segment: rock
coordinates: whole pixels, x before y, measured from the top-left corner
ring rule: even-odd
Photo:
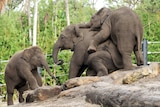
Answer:
[[[159,87],[160,81],[160,75],[156,76],[158,77],[152,78],[148,78],[142,79],[144,80],[139,83],[140,82],[136,82],[133,84],[128,84],[124,85],[118,84],[117,85],[104,82],[98,83],[100,82],[95,83],[94,86],[98,88],[93,88],[86,93],[86,101],[94,104],[98,104],[103,106],[106,107],[160,107],[160,86]]]
[[[57,96],[61,91],[62,90],[60,86],[53,86],[55,87],[47,86],[43,86],[41,87],[40,87],[34,90],[30,90],[25,92],[23,96],[26,102],[27,103],[37,101],[42,101],[47,99],[53,97]]]
[[[112,73],[107,76],[97,77],[80,77],[71,79],[65,82],[66,83],[62,86],[63,90],[63,91],[60,90],[59,94],[49,98],[48,97],[45,101],[44,99],[47,94],[46,93],[42,91],[44,97],[40,98],[36,97],[37,99],[41,99],[30,103],[24,103],[18,104],[12,107],[26,107],[30,106],[39,107],[46,107],[44,106],[51,107],[160,107],[160,75],[160,64],[158,63],[151,63],[150,65],[144,66],[139,67],[133,70],[125,71],[119,70]],[[35,93],[35,90],[31,92]],[[61,88],[59,85],[59,89],[62,89]],[[124,83],[125,80],[125,85]],[[51,93],[53,92],[48,92]]]
[[[71,79],[70,79],[64,83],[63,88],[65,90],[79,86],[89,84],[100,81],[101,80],[100,77],[93,77],[89,76],[87,77],[79,77]]]
[[[125,84],[129,84],[133,82],[137,81],[147,76],[152,77],[150,78],[157,76],[159,74],[160,70],[160,64],[156,63],[152,63],[148,66],[145,66],[131,71],[134,71],[132,73],[128,75],[123,78],[123,83]]]

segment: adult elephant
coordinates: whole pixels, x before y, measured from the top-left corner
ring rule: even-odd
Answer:
[[[81,75],[88,66],[87,62],[88,56],[89,55],[87,51],[88,47],[90,42],[98,32],[99,31],[90,31],[90,29],[85,29],[81,28],[80,29],[78,25],[69,25],[71,26],[67,26],[61,33],[60,36],[54,45],[53,51],[52,55],[54,63],[57,64],[62,64],[63,60],[58,60],[58,54],[59,50],[62,50],[71,49],[71,51],[75,51],[74,52],[71,59],[70,63],[69,74],[69,78],[72,78],[81,76]],[[111,53],[112,53],[116,53],[111,55],[115,55],[111,57],[110,53],[109,55],[105,57],[109,57],[109,59],[114,61],[115,64],[113,65],[117,65],[116,68],[117,69],[124,65],[119,64],[120,61],[117,59],[120,59],[119,55],[115,52],[114,51],[113,49],[109,49]],[[102,51],[104,47],[105,48],[104,44],[103,46],[100,46],[100,47]],[[113,42],[112,45],[114,45]],[[108,71],[103,71],[106,72]]]
[[[129,8],[125,7],[123,7],[116,10],[112,10],[106,9],[106,16],[105,14],[98,16],[100,15],[95,16],[95,19],[99,16],[100,20],[93,20],[93,19],[89,22],[92,23],[95,25],[99,26],[99,23],[103,24],[102,25],[100,29],[99,33],[96,34],[94,39],[92,40],[88,49],[88,52],[91,53],[95,52],[99,44],[105,41],[110,37],[111,39],[117,47],[122,57],[123,65],[124,65],[124,69],[133,69],[132,62],[131,54],[133,50],[136,57],[138,67],[139,65],[143,65],[144,61],[143,62],[143,57],[141,49],[141,43],[143,35],[143,29],[140,18],[139,18],[137,14]],[[91,25],[93,24],[89,24]],[[102,22],[104,23],[101,23]]]
[[[48,64],[42,51],[38,46],[34,46],[29,48],[28,48],[22,51],[16,53],[12,56],[7,65],[5,69],[5,79],[7,91],[7,104],[9,105],[13,105],[13,97],[14,89],[17,89],[19,93],[19,102],[23,102],[24,100],[22,96],[23,92],[28,89],[32,89],[32,90],[37,88],[40,86],[42,86],[42,81],[41,77],[38,72],[37,69],[37,67],[41,67],[44,66],[44,67],[49,74],[51,76],[55,79],[54,75],[53,77],[48,66]]]

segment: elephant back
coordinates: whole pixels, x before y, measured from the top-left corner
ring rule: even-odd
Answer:
[[[100,51],[101,49],[104,50],[105,50],[109,52],[116,67],[119,69],[123,68],[122,56],[121,55],[117,48],[112,41],[113,40],[108,39],[108,40],[103,43],[103,44],[98,47]]]

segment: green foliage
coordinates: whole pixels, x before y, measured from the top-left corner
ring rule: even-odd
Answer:
[[[159,30],[160,24],[160,14],[158,6],[160,6],[160,1],[154,0],[144,0],[144,2],[143,2],[139,5],[138,6],[136,9],[137,14],[139,15],[142,20],[142,21],[144,28],[144,38],[148,40],[150,42],[160,42],[160,28]],[[149,42],[148,47],[148,49],[149,53],[152,52],[152,54],[148,54],[148,61],[151,62],[157,61],[158,63],[160,60],[160,53],[156,53],[159,52],[160,52],[160,43],[154,44],[150,44]]]
[[[0,17],[0,50],[1,48],[0,54],[0,62],[3,59],[3,60],[7,60],[17,51],[25,48],[29,46],[27,31],[25,28],[25,31],[22,25],[22,21],[21,18],[26,16],[21,16],[23,15],[15,12],[12,13],[11,11],[10,16],[7,16],[6,14]],[[2,65],[1,62],[0,63],[0,73],[3,73],[4,71],[4,70],[6,63],[2,63]],[[4,79],[3,75],[0,76],[2,80],[0,80],[1,83],[4,84],[3,78]]]
[[[153,42],[160,41],[160,28],[159,30],[160,24],[160,13],[159,9],[160,5],[160,1],[158,0],[142,0],[138,1],[134,0],[105,0],[107,5],[106,5],[107,7],[116,8],[120,7],[125,6],[132,8],[138,15],[141,19],[143,24],[144,32],[143,38],[147,39],[149,41]],[[148,61],[160,61],[160,53],[156,53],[156,52],[160,52],[160,43],[156,44],[148,44],[148,51],[153,53],[148,55]],[[132,54],[133,58],[133,62],[135,63],[135,58]],[[152,54],[155,53],[157,54]]]
[[[54,66],[52,57],[48,56],[52,54],[52,50],[55,42],[59,36],[62,30],[67,26],[64,0],[48,0],[48,2],[45,0],[40,0],[38,7],[38,20],[37,41],[37,45],[39,45],[47,56],[47,60],[51,68],[52,73],[56,75],[57,79],[56,84],[63,84],[68,78],[69,63],[72,53],[73,52],[68,51],[64,51],[60,52],[58,58],[63,59],[65,63],[61,66],[55,65]],[[18,12],[16,11],[10,10],[9,15],[6,13],[0,16],[0,61],[3,60],[7,60],[16,52],[23,49],[28,47],[32,45],[29,41],[28,32],[29,29],[27,15],[22,12]],[[130,4],[132,0],[126,1],[128,0],[120,0],[121,4],[115,5],[115,3],[119,0],[109,0],[109,3],[112,8],[116,8],[126,4],[128,6],[133,6],[135,10],[142,20],[142,21],[144,28],[144,38],[145,38],[150,41],[160,41],[160,28],[160,11],[159,13],[160,2],[157,0],[143,0],[143,2],[139,2],[136,4]],[[75,24],[88,22],[93,14],[95,13],[95,10],[91,8],[91,3],[90,5],[89,0],[69,0],[69,11],[71,24]],[[44,69],[42,69],[42,75],[44,84],[53,85],[55,84],[55,81],[51,79]],[[160,52],[160,44],[149,44],[148,49],[149,47],[149,51],[153,52],[158,51]],[[148,60],[151,61],[160,61],[160,55],[158,54],[151,54],[149,55],[148,56]],[[4,73],[4,71],[6,63],[0,63],[0,73]],[[0,84],[4,84],[4,75],[0,75]],[[33,9],[35,8],[31,8],[33,15]],[[135,60],[132,61],[135,62]]]
[[[58,1],[49,0],[46,3],[46,0],[41,0],[38,5],[38,19],[37,40],[37,45],[41,47],[45,55],[46,54],[52,54],[52,51],[54,44],[62,30],[66,27],[67,23],[66,20],[65,5],[64,0],[56,0]],[[28,31],[29,29],[28,23],[28,19],[27,15],[22,12],[16,12],[11,10],[8,15],[7,13],[0,16],[0,49],[1,47],[0,58],[2,60],[7,60],[16,52],[32,45],[29,41]],[[95,10],[91,9],[89,4],[87,0],[81,1],[70,0],[69,3],[70,16],[71,24],[79,23],[83,22],[87,22],[95,11]],[[68,78],[69,63],[72,53],[73,52],[67,51],[63,51],[59,53],[59,58],[63,59],[65,63],[61,66],[58,66],[53,64],[53,59],[49,56],[48,55],[47,60],[51,68],[52,73],[56,74],[57,79],[56,84],[61,84],[65,82]],[[52,80],[50,76],[46,73],[46,71],[42,69],[42,75],[44,83],[45,84],[55,84],[55,81]],[[4,73],[4,70],[7,63],[1,63],[0,68],[1,72]],[[4,84],[4,75],[1,75],[1,83]],[[34,8],[31,8],[32,12],[33,14],[34,12]],[[32,21],[33,23],[33,18]],[[30,26],[31,27],[34,25]]]
[[[15,52],[23,49],[29,46],[27,31],[29,29],[26,26],[26,21],[25,23],[26,18],[27,17],[23,14],[15,12],[10,12],[10,15],[5,14],[2,16],[0,16],[0,51],[1,49],[0,54],[0,84],[5,84],[4,77],[4,70],[7,63],[1,63],[1,60],[8,60]],[[1,87],[0,86],[1,90],[6,90],[6,88],[5,87]],[[5,93],[7,92],[3,91],[1,93],[0,91],[0,95]]]
[[[1,50],[1,54],[0,52],[1,59],[7,59],[16,51],[24,48],[28,46],[29,45],[27,39],[27,31],[24,30],[22,24],[23,23],[21,19],[23,16],[21,14],[15,13],[10,13],[10,16],[4,15],[0,17],[0,40],[1,40],[0,44]],[[14,20],[13,18],[14,16]]]
[[[91,8],[89,3],[87,1],[89,0],[82,0],[78,2],[74,0],[70,0],[69,2],[70,6],[69,4],[70,8],[70,17],[71,23],[76,24],[78,24],[84,22],[88,22],[93,14],[95,13],[95,10]]]

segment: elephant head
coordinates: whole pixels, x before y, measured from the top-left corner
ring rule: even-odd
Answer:
[[[46,60],[45,56],[42,51],[38,46],[34,46],[32,47],[31,47],[27,49],[24,50],[22,54],[22,57],[20,58],[22,58],[27,62],[30,64],[32,70],[33,69],[38,67],[42,67],[43,66],[51,77],[55,79],[57,79],[51,74],[50,69]]]
[[[59,50],[63,50],[66,49],[64,50],[71,49],[69,50],[74,51],[74,49],[77,43],[83,39],[83,35],[81,34],[79,30],[79,26],[77,25],[69,25],[71,26],[67,26],[61,33],[60,36],[54,45],[52,54],[53,60],[55,64],[59,65],[63,64],[63,60],[58,60],[58,54]]]
[[[91,25],[91,30],[95,30],[101,28],[101,26],[106,18],[111,14],[111,10],[105,7],[102,8],[92,16],[90,21]]]

